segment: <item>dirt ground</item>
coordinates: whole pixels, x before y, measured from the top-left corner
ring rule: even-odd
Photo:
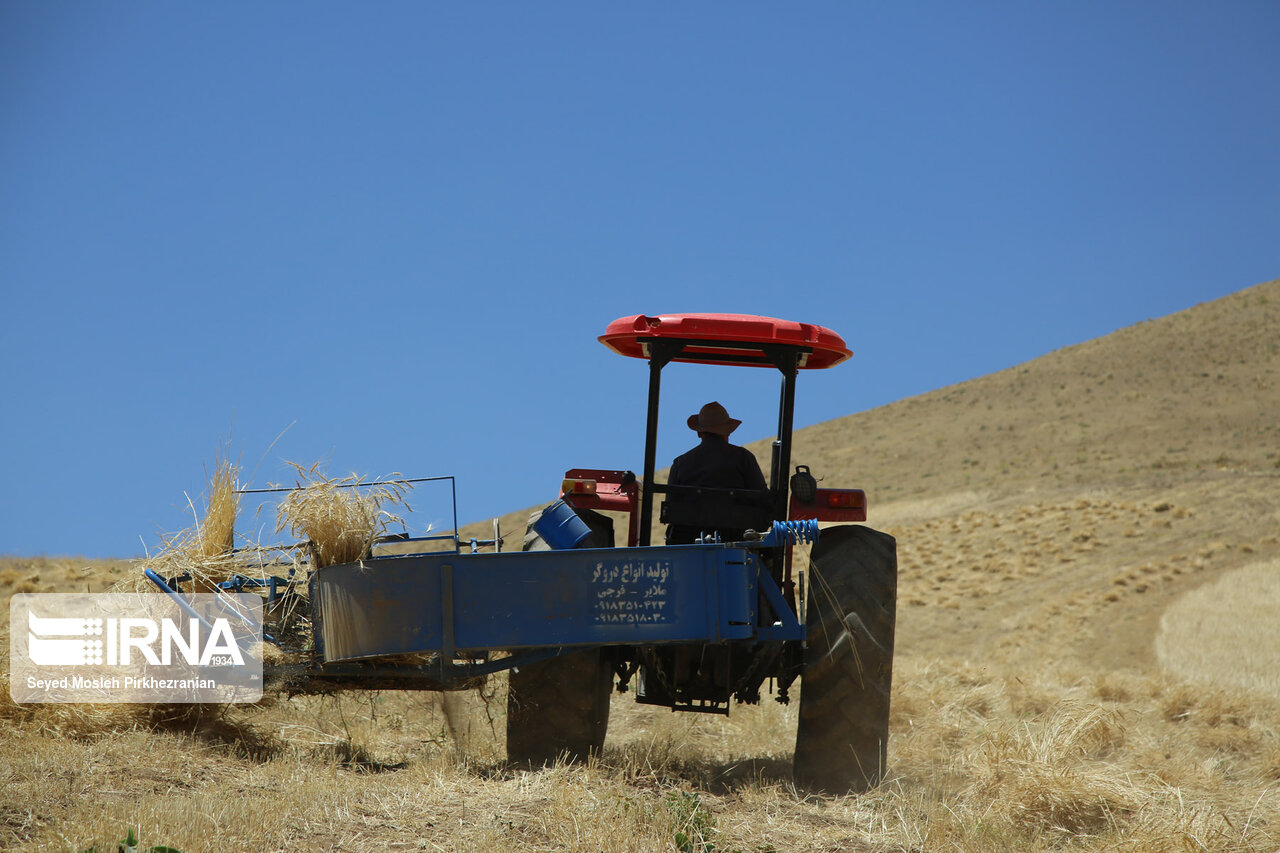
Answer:
[[[797,432],[796,461],[835,484],[868,490],[872,525],[896,535],[901,569],[888,780],[861,797],[820,798],[800,796],[789,782],[796,704],[735,707],[727,719],[643,709],[616,695],[605,755],[588,765],[519,772],[503,765],[504,684],[447,703],[432,694],[360,693],[329,697],[275,697],[258,707],[228,709],[215,718],[161,718],[135,708],[0,705],[0,848],[109,850],[133,826],[145,845],[166,844],[182,849],[835,851],[1280,850],[1280,499],[1280,280],[1060,351],[1005,371]],[[129,562],[10,556],[0,559],[0,593],[102,590],[136,570]],[[522,530],[528,509],[503,517],[503,530]]]

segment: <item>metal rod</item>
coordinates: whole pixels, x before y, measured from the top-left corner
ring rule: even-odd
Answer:
[[[144,569],[144,575],[156,585],[174,601],[190,618],[194,619],[207,629],[212,630],[212,628],[177,591],[172,587],[157,573],[151,569]]]
[[[453,515],[453,527],[454,549],[455,553],[460,553],[460,542],[458,538],[458,532],[459,530],[457,518],[456,487],[456,481],[451,475],[446,478],[450,480],[452,513]],[[430,479],[445,479],[444,477]]]
[[[330,485],[339,488],[351,488],[364,487],[388,484],[407,484],[455,479],[451,474],[440,476],[351,483],[331,483]],[[259,494],[288,492],[302,490],[303,486],[277,487],[258,489],[241,489],[235,490],[235,494]]]

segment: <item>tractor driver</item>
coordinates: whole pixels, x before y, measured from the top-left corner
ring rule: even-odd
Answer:
[[[701,439],[699,444],[673,461],[667,483],[674,486],[697,486],[727,489],[765,490],[767,486],[759,464],[753,454],[745,448],[730,443],[728,437],[742,422],[731,417],[719,402],[709,402],[687,420],[687,424]],[[695,541],[704,528],[687,525],[671,525],[667,532],[667,543],[672,544],[687,544]],[[744,531],[740,529],[717,529],[722,541],[740,541]],[[672,495],[673,500],[682,500],[678,495]]]

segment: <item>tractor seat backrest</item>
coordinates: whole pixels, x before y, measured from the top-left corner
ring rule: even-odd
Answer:
[[[770,490],[726,489],[668,485],[666,489],[668,497],[661,505],[660,523],[703,530],[767,530],[772,522],[772,506],[773,494]]]

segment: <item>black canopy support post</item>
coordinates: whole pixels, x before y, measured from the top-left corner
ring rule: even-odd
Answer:
[[[783,377],[780,406],[778,437],[780,444],[777,455],[777,482],[771,484],[775,497],[775,519],[786,519],[789,508],[789,473],[793,434],[793,425],[799,353],[790,353],[789,357],[779,358],[778,365]]]
[[[656,464],[656,444],[662,369],[683,349],[683,343],[651,339],[646,344],[649,350],[649,380],[643,477],[641,497],[641,512],[638,542],[640,546],[651,546],[654,492],[652,488]]]
[[[781,440],[776,438],[771,442],[770,453],[770,464],[768,485],[770,489],[775,488],[781,477],[780,459],[781,447]]]

